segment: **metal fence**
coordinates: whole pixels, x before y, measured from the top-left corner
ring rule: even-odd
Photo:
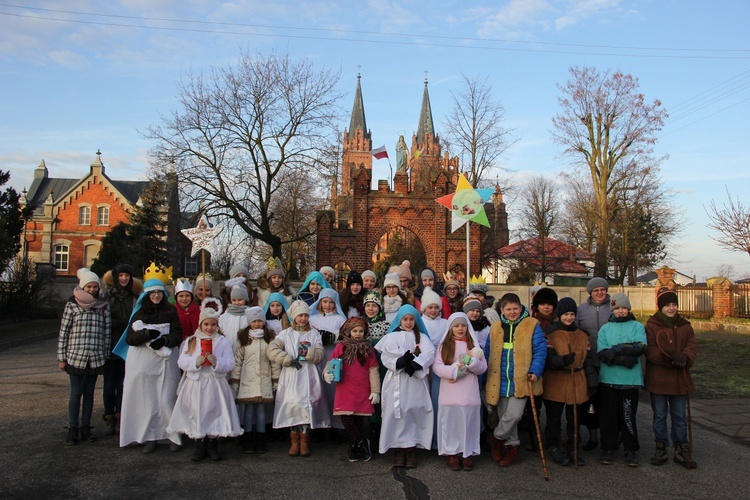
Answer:
[[[713,316],[713,298],[712,289],[704,285],[688,285],[686,286],[679,286],[677,290],[680,314],[687,317],[700,318],[709,318]]]
[[[733,317],[750,318],[750,284],[733,284]]]

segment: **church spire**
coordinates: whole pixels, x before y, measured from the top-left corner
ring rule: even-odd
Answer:
[[[434,136],[434,127],[429,96],[428,89],[428,81],[425,75],[423,97],[417,132],[417,144],[424,145],[426,133]]]
[[[361,76],[358,72],[357,79],[357,84],[349,129],[349,133],[352,134],[357,130],[363,130],[366,137],[368,133],[366,124],[365,113],[360,82]]]

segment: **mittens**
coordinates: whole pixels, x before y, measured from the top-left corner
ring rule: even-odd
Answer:
[[[211,353],[206,354],[206,360],[208,360],[211,365],[211,366],[215,367],[217,362],[217,359],[215,355]]]
[[[620,365],[630,369],[634,367],[638,362],[638,358],[631,356],[617,356],[613,359],[612,364],[616,365]]]
[[[196,360],[196,367],[200,367],[205,363],[206,359],[206,357],[201,355],[202,356],[198,356]]]
[[[687,364],[687,358],[683,354],[675,352],[672,356],[672,364],[678,367],[685,367]]]
[[[293,359],[290,364],[289,366],[293,367],[298,370],[302,369],[302,364],[297,359]]]
[[[291,364],[294,358],[291,355],[287,354],[282,361],[282,366],[287,367],[289,367]]]
[[[379,393],[371,393],[369,397],[371,404],[375,405],[379,404],[381,399]]]
[[[412,353],[408,350],[399,358],[398,358],[395,365],[397,370],[404,369],[413,361],[414,357]]]
[[[476,359],[480,359],[478,360],[484,359],[484,352],[481,347],[478,347],[478,346],[473,348],[470,352],[471,356]]]
[[[572,352],[562,356],[563,365],[567,367],[568,366],[575,360],[575,354],[576,353]]]
[[[160,337],[155,340],[151,341],[149,345],[152,349],[157,350],[164,346],[166,343],[166,337]]]

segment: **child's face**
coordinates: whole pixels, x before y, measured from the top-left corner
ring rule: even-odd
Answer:
[[[466,314],[470,321],[477,321],[482,315],[482,310],[475,308],[476,309],[470,309]]]
[[[462,339],[466,337],[468,332],[468,326],[463,323],[457,323],[453,325],[451,330],[454,337],[458,339]]]
[[[678,310],[678,304],[674,303],[670,303],[661,308],[661,312],[666,316],[670,318],[672,318],[677,314]]]
[[[434,277],[430,276],[426,276],[421,278],[421,280],[424,287],[429,287],[434,288],[434,281],[435,283]]]
[[[376,280],[370,276],[366,276],[368,277],[363,278],[363,287],[368,290],[369,290],[373,289],[376,285]]]
[[[407,331],[413,330],[416,323],[414,316],[410,314],[407,314],[402,317],[400,324],[401,329]]]
[[[240,298],[238,299],[233,299],[231,300],[231,304],[237,306],[245,306],[246,304],[245,300]]]
[[[560,318],[561,323],[567,326],[568,326],[572,325],[575,320],[576,314],[573,312],[565,312]]]
[[[440,308],[437,304],[430,304],[425,308],[424,313],[428,318],[433,319],[437,318],[440,314],[441,313]]]
[[[130,281],[130,276],[128,273],[122,272],[123,273],[118,273],[117,280],[118,278],[118,283],[120,287],[124,287],[127,286]]]
[[[311,293],[315,295],[320,294],[318,293],[322,290],[322,286],[317,283],[318,282],[312,281],[311,281],[308,288],[310,292]]]
[[[255,319],[257,320],[253,320],[250,324],[250,328],[254,330],[258,330],[262,329],[264,325],[264,321],[259,319]]]
[[[200,326],[203,333],[210,336],[214,335],[218,329],[218,323],[216,319],[212,318],[207,318],[202,321]]]
[[[335,307],[335,304],[333,300],[329,298],[325,298],[321,300],[320,305],[322,312],[326,313],[330,313],[334,311]]]
[[[149,300],[154,304],[158,304],[162,301],[163,297],[163,293],[160,289],[155,291],[151,291],[148,296]]]
[[[614,315],[614,316],[619,318],[626,317],[629,313],[630,312],[628,308],[624,307],[617,307],[612,311]]]
[[[410,284],[410,280],[407,278],[400,278],[400,282],[402,290],[403,289],[408,288]]]
[[[447,286],[444,290],[445,295],[451,299],[453,299],[457,296],[459,291],[458,287],[454,285]]]
[[[509,302],[504,305],[501,310],[503,315],[508,320],[512,322],[513,321],[517,320],[520,316],[522,312],[522,308],[521,304]]]
[[[350,334],[352,339],[356,340],[360,340],[364,338],[364,328],[360,326],[357,326],[352,329]]]
[[[387,285],[385,289],[387,295],[391,297],[393,297],[397,295],[399,291],[399,288],[395,285]]]
[[[294,320],[296,325],[303,327],[307,325],[309,321],[309,314],[305,313],[304,313],[297,315]]]
[[[352,283],[350,286],[350,292],[355,295],[360,293],[361,292],[363,287],[361,284],[357,283]]]
[[[369,318],[373,318],[378,315],[380,309],[378,305],[376,303],[372,302],[368,302],[364,304],[364,311],[367,317]]]
[[[95,297],[98,297],[100,288],[97,282],[92,282],[91,283],[87,283],[83,288],[84,291]]]
[[[270,282],[272,286],[276,289],[278,289],[282,287],[283,281],[284,278],[280,275],[272,275],[269,279]]]
[[[282,313],[283,307],[281,303],[277,301],[275,301],[270,303],[269,307],[269,311],[272,315],[277,316],[278,316]]]
[[[208,286],[204,287],[201,285],[196,285],[194,291],[196,298],[200,301],[207,297],[212,297],[212,288]]]
[[[189,292],[183,291],[176,294],[176,301],[178,305],[184,309],[188,309],[187,308],[193,300],[192,294]]]
[[[551,315],[554,311],[554,306],[550,304],[539,304],[538,307],[538,311],[542,314],[547,316]]]

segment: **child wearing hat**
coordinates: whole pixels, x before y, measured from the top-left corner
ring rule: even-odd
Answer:
[[[630,312],[631,306],[629,299],[624,293],[616,293],[611,297],[610,306],[611,313],[609,322],[604,325],[599,332],[597,344],[598,357],[601,362],[599,377],[599,388],[601,445],[602,451],[600,463],[607,465],[612,465],[614,452],[622,441],[625,452],[625,463],[630,467],[638,467],[637,453],[639,446],[637,431],[637,412],[640,388],[644,385],[640,358],[645,352],[647,339],[644,327]]]
[[[264,308],[266,326],[276,335],[283,330],[291,326],[287,312],[288,304],[285,298],[281,293],[275,292],[269,296]]]
[[[231,296],[232,288],[240,284],[240,278],[246,288],[248,297],[246,305],[249,307],[252,306],[257,306],[258,299],[257,294],[257,290],[251,286],[249,279],[249,271],[246,266],[239,264],[234,264],[229,271],[229,278],[220,289],[220,296],[223,303],[227,305],[231,303]]]
[[[368,269],[361,274],[362,280],[363,292],[366,293],[377,288],[377,284],[378,278],[375,272]]]
[[[193,289],[195,301],[198,306],[201,306],[203,300],[208,297],[213,297],[213,281],[211,277],[208,273],[204,273],[197,276],[195,280]]]
[[[238,345],[235,352],[235,365],[229,380],[236,394],[236,403],[243,405],[243,426],[244,432],[242,438],[243,452],[249,454],[267,452],[266,435],[266,407],[274,402],[274,391],[278,383],[280,372],[280,366],[270,361],[267,353],[270,342],[275,338],[275,334],[267,327],[263,310],[258,306],[248,308],[246,312],[248,325],[238,332]]]
[[[547,332],[547,327],[557,319],[556,310],[558,303],[558,298],[556,293],[552,288],[546,287],[541,287],[533,296],[531,306],[532,317],[538,320],[543,331]]]
[[[183,373],[174,408],[166,431],[185,434],[195,441],[195,448],[192,461],[202,461],[207,455],[213,462],[221,459],[219,452],[219,438],[237,436],[242,434],[232,392],[227,381],[227,376],[235,366],[234,348],[222,334],[219,327],[219,318],[222,312],[221,301],[217,298],[208,297],[202,303],[198,330],[181,345],[178,364]]]
[[[337,276],[335,271],[333,267],[329,266],[323,266],[318,270],[324,277],[326,281],[331,288],[336,288],[335,283]]]
[[[248,308],[249,299],[247,286],[245,284],[245,278],[241,277],[231,279],[226,282],[227,287],[230,291],[230,302],[223,313],[219,318],[219,329],[229,342],[234,351],[237,349],[237,340],[239,331],[248,326],[246,312]]]
[[[580,426],[580,415],[585,408],[584,404],[597,389],[598,377],[593,365],[593,359],[597,354],[590,348],[588,335],[575,325],[577,306],[574,299],[565,297],[557,303],[555,314],[558,319],[549,325],[546,336],[547,342],[547,353],[543,384],[543,396],[547,422],[545,430],[546,445],[554,461],[561,465],[565,465],[575,458],[574,447],[580,445],[574,439],[578,432],[575,426],[576,421]],[[560,449],[562,413],[564,409],[567,422],[567,450]],[[585,465],[582,456],[578,453],[578,465]]]
[[[483,308],[482,303],[479,297],[473,294],[469,294],[464,298],[463,305],[463,311],[467,316],[471,322],[472,327],[477,337],[480,347],[484,348],[488,339],[491,327],[490,322],[483,312]]]
[[[445,281],[443,287],[443,291],[449,302],[451,307],[451,313],[459,312],[463,312],[463,295],[461,291],[460,282],[452,276],[450,272],[444,274]]]
[[[407,304],[407,296],[401,289],[401,284],[399,276],[397,273],[388,273],[385,277],[382,293],[383,307],[383,311],[388,322],[392,322],[401,306]]]
[[[342,309],[347,316],[347,318],[364,316],[363,302],[365,291],[363,287],[363,278],[357,271],[353,270],[349,272],[346,281],[346,288],[339,292],[339,299]]]
[[[440,296],[429,287],[425,287],[421,293],[420,309],[422,313],[422,320],[426,327],[431,340],[436,349],[439,345],[443,336],[446,331],[446,320],[441,315],[443,304]],[[435,424],[437,426],[438,401],[441,381],[439,376],[431,373],[430,380],[430,388]],[[434,434],[432,447],[437,449],[437,434]]]
[[[200,312],[200,306],[195,303],[193,295],[193,287],[188,278],[178,278],[174,283],[175,305],[182,328],[182,340],[187,339],[197,330]]]
[[[382,305],[382,295],[376,290],[372,290],[366,293],[363,306],[364,312],[364,318],[367,322],[371,341],[374,346],[388,331],[390,324],[386,320]]]
[[[437,281],[435,271],[428,267],[420,271],[420,281],[418,286],[414,293],[415,300],[414,301],[415,308],[421,310],[420,302],[421,302],[424,291],[428,288],[439,297],[441,302],[440,307],[441,317],[446,320],[451,314],[450,302],[442,292],[438,282]]]
[[[297,296],[297,300],[303,300],[308,306],[312,306],[313,303],[317,301],[320,293],[323,289],[333,289],[320,271],[313,271],[307,275],[307,276]]]
[[[325,356],[320,334],[309,325],[310,307],[303,301],[297,300],[288,308],[292,325],[278,334],[270,344],[268,350],[269,360],[282,366],[276,397],[273,421],[273,428],[290,428],[291,445],[288,454],[292,456],[310,456],[309,433],[310,429],[330,427],[330,412],[324,394],[320,375],[316,366]]]
[[[287,300],[287,305],[291,305],[293,298],[296,294],[293,288],[288,284],[284,270],[281,261],[278,257],[270,257],[267,263],[267,271],[265,275],[258,278],[258,288],[257,292],[258,300],[258,306],[264,308],[268,302],[269,296],[274,293],[280,293]]]
[[[671,435],[674,448],[674,461],[688,468],[695,468],[696,464],[692,457],[691,445],[688,441],[686,416],[687,400],[689,393],[695,390],[690,370],[697,356],[697,346],[694,331],[690,323],[678,313],[678,297],[674,291],[665,287],[657,290],[657,305],[659,310],[648,319],[645,327],[647,336],[645,390],[649,392],[653,411],[653,430],[656,442],[656,450],[650,462],[654,465],[663,465],[668,459],[669,436],[667,426],[667,413],[671,419]]]
[[[57,356],[59,369],[64,371],[69,375],[70,391],[68,407],[68,431],[65,444],[76,445],[79,439],[79,426],[81,441],[94,442],[91,432],[91,417],[93,412],[94,392],[98,375],[104,371],[104,365],[111,351],[111,315],[107,297],[101,289],[99,277],[87,268],[81,268],[78,272],[79,283],[66,303],[59,330]]]

